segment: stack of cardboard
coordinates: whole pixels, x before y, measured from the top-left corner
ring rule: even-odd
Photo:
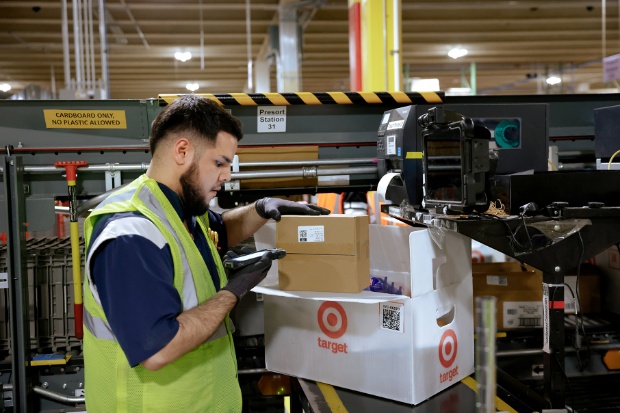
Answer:
[[[334,215],[323,216],[284,216],[276,226],[277,247],[285,250],[287,254],[279,263],[279,287],[283,290],[337,292],[358,293],[369,285],[370,278],[368,216]]]
[[[495,296],[497,300],[497,330],[505,330],[531,328],[541,328],[543,324],[543,273],[534,267],[514,261],[495,263],[473,263],[473,285],[474,297],[483,296]],[[577,275],[567,274],[564,282],[572,288],[564,287],[565,314],[573,314],[577,311],[587,313],[596,313],[600,311],[600,280],[598,274],[587,266],[583,266],[580,272],[579,289],[580,306],[576,305],[575,296]]]

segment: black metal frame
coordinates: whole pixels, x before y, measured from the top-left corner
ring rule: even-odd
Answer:
[[[555,218],[543,217],[532,217],[506,220],[472,216],[467,218],[430,214],[387,206],[381,210],[396,218],[413,225],[432,225],[440,229],[458,232],[512,257],[543,271],[543,283],[549,286],[548,298],[550,303],[548,311],[549,353],[544,352],[544,395],[551,408],[564,408],[566,400],[565,348],[564,329],[564,306],[551,305],[554,301],[563,304],[564,296],[564,276],[567,272],[579,266],[583,260],[591,257],[620,242],[620,207],[598,208],[563,208]],[[516,251],[511,241],[520,228],[528,228],[532,231],[537,230],[530,225],[538,223],[560,223],[565,219],[587,219],[591,222],[575,232],[550,244],[528,250]]]
[[[30,364],[28,320],[28,310],[29,306],[28,293],[28,286],[25,253],[26,249],[25,242],[25,207],[23,193],[22,171],[23,169],[21,157],[11,156],[5,156],[3,166],[4,187],[7,209],[6,213],[9,230],[7,236],[7,246],[8,260],[10,325],[12,326],[11,342],[12,350],[13,400],[13,412],[34,412],[34,405],[32,401],[33,387]]]

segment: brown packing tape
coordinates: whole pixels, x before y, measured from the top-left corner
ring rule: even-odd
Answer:
[[[290,244],[284,244],[278,243],[278,247],[286,250],[288,255],[315,255],[319,254],[327,256],[337,255],[338,256],[351,256],[362,255],[357,253],[358,246],[350,243],[349,242],[337,243],[332,242],[324,246],[320,246],[320,250],[316,252],[308,252],[298,251],[299,246],[296,248],[297,252],[287,252],[295,248]],[[309,246],[313,247],[315,246],[310,244],[320,244],[318,243],[296,243],[302,248],[305,246]]]

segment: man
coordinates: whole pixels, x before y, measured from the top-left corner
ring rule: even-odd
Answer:
[[[264,198],[253,204],[218,214],[208,210],[209,202],[231,177],[230,166],[242,135],[240,122],[215,102],[192,95],[179,98],[165,108],[153,122],[150,139],[152,161],[146,173],[125,187],[109,196],[86,220],[84,228],[87,252],[84,300],[84,343],[86,402],[88,412],[241,412],[241,399],[229,313],[241,297],[264,278],[272,262],[267,256],[227,277],[217,247],[225,251],[249,237],[271,218],[278,220],[282,214],[328,214],[323,208],[278,199]]]

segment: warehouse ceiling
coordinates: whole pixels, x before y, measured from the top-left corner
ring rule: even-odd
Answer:
[[[541,1],[459,0],[402,0],[402,61],[405,76],[409,78],[438,78],[442,90],[474,86],[479,94],[585,93],[616,91],[616,82],[603,82],[602,57],[620,53],[618,1],[547,0]],[[115,99],[156,97],[160,93],[187,93],[186,83],[199,83],[199,93],[227,93],[248,91],[248,30],[245,0],[106,0],[106,11],[110,97]],[[8,82],[12,87],[9,95],[31,85],[58,91],[65,87],[63,52],[61,0],[23,1],[0,1],[0,83]],[[301,91],[350,91],[349,70],[348,0],[309,0],[299,14],[303,29],[301,71]],[[269,27],[277,25],[279,0],[250,0],[250,21],[251,57],[254,62],[267,53]],[[98,43],[98,0],[91,0],[95,11],[93,35],[95,67],[99,68],[100,53]],[[465,47],[470,53],[456,61],[446,55],[455,46]],[[551,73],[559,74],[564,81],[551,87],[543,80]],[[69,12],[69,44],[73,46],[72,0],[67,0]],[[190,51],[193,57],[184,63],[173,58],[176,51]],[[276,91],[276,67],[272,64],[271,91]],[[71,54],[72,78],[75,71]]]

